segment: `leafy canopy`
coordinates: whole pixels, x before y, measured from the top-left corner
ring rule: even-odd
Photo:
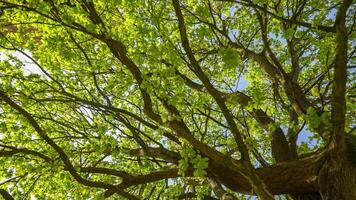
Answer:
[[[331,132],[331,85],[333,81],[333,67],[337,41],[334,24],[340,2],[334,0],[286,1],[203,1],[197,0],[173,1],[83,0],[79,1],[47,0],[0,0],[1,51],[0,74],[0,187],[15,198],[56,199],[93,199],[112,198],[145,199],[204,198],[208,196],[220,198],[222,194],[243,198],[245,194],[265,195],[264,189],[259,187],[257,175],[253,168],[262,168],[280,162],[295,159],[324,146],[326,139],[323,134]],[[346,132],[350,131],[355,117],[351,114],[355,105],[351,94],[355,94],[354,71],[350,69],[346,93]],[[234,182],[248,180],[236,186],[228,181],[230,175],[238,177]],[[350,26],[352,19],[347,16],[345,25]],[[353,65],[356,60],[347,60],[348,64]],[[273,194],[285,193],[276,189]]]

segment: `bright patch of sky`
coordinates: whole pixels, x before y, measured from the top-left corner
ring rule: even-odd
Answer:
[[[319,146],[320,145],[319,141],[320,142],[315,136],[316,136],[316,134],[311,132],[305,126],[301,131],[298,136],[297,143],[298,145],[302,145],[304,143],[309,147],[307,148],[313,149]]]
[[[243,76],[239,76],[241,77],[237,80],[235,85],[233,89],[236,91],[237,89],[237,91],[241,91],[247,88],[248,86],[248,81],[243,78]]]
[[[298,133],[297,143],[298,145],[302,145],[303,143],[307,145],[308,147],[312,149],[318,146],[320,144],[315,136],[316,134],[311,132],[307,127],[303,127],[299,134]],[[282,126],[282,130],[286,133],[288,132],[288,128]]]
[[[23,67],[24,75],[36,74],[40,75],[44,75],[44,74],[40,68],[27,56],[31,56],[31,53],[27,51],[24,51],[25,54],[22,54],[24,53],[17,51],[13,51],[15,52],[9,52],[8,54],[11,56],[18,58],[23,64],[22,69]],[[0,60],[6,60],[8,57],[6,53],[1,51],[0,52]]]

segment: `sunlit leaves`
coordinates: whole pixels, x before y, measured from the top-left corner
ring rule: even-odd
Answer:
[[[320,126],[320,125],[324,125],[322,126],[329,128],[331,127],[330,117],[330,114],[327,112],[323,112],[321,115],[317,113],[315,109],[311,107],[309,107],[306,115],[305,116],[306,121],[308,125],[309,129],[314,130]]]
[[[180,151],[180,153],[182,157],[183,158],[179,160],[178,169],[179,167],[179,173],[183,175],[185,175],[187,170],[188,170],[188,167],[192,166],[194,169],[194,173],[192,174],[196,177],[204,178],[204,177],[206,174],[205,168],[206,170],[208,166],[208,158],[204,158],[200,155],[195,152],[192,148],[185,148]]]
[[[79,1],[2,1],[21,5],[19,9],[11,6],[1,14],[0,26],[6,30],[1,38],[0,89],[31,114],[45,132],[69,157],[76,170],[86,179],[115,184],[122,184],[123,178],[105,174],[80,172],[81,167],[95,166],[123,171],[138,176],[173,168],[178,168],[180,178],[164,178],[156,182],[130,186],[126,190],[140,197],[150,199],[173,199],[185,192],[194,192],[197,198],[212,194],[206,183],[209,165],[212,161],[181,138],[181,133],[167,127],[168,122],[177,121],[184,123],[195,139],[234,159],[241,159],[234,137],[221,110],[221,105],[226,105],[249,150],[259,154],[272,164],[270,132],[282,129],[284,135],[292,135],[303,129],[304,121],[313,133],[320,127],[330,129],[330,88],[335,41],[334,33],[327,33],[317,29],[318,25],[333,26],[335,1],[327,1],[321,5],[319,1],[313,0],[306,2],[298,17],[294,17],[296,6],[293,2],[281,1],[277,4],[264,0],[252,1],[259,9],[254,8],[245,3],[194,0],[180,1],[190,47],[198,63],[192,62],[182,44],[176,16],[170,1],[132,1],[128,0],[112,1],[94,1],[94,7],[103,24],[93,21],[93,9]],[[14,157],[0,158],[0,165],[10,169],[1,172],[0,177],[10,177],[27,173],[28,177],[21,180],[18,185],[12,183],[4,184],[17,198],[31,189],[31,194],[38,199],[68,198],[75,199],[103,199],[103,190],[85,187],[75,181],[64,166],[56,151],[43,141],[25,118],[1,102],[0,117],[0,143],[33,150],[50,157],[52,161],[46,162],[35,156],[19,154]],[[272,77],[258,59],[253,60],[251,55],[262,56],[287,78],[300,86],[301,92],[312,105],[305,113],[293,116],[292,99],[286,93],[286,80]],[[193,64],[199,66],[210,83],[221,97],[220,105],[209,93]],[[113,39],[122,42],[127,53],[120,55],[106,44]],[[252,114],[258,109],[269,116],[269,122],[262,125]],[[261,14],[266,30],[267,41],[263,41],[257,13]],[[167,161],[164,153],[156,151],[162,147],[179,157]],[[238,89],[251,99],[243,106],[237,96]],[[311,149],[307,143],[299,143],[298,152],[307,153]],[[27,52],[32,59],[19,59],[20,51]],[[355,108],[350,94],[347,100],[349,110]],[[354,117],[349,111],[347,122],[350,127]],[[310,23],[311,27],[304,26],[300,23],[292,23],[288,20]],[[254,166],[260,166],[255,155],[251,155]],[[158,120],[150,117],[148,111],[159,115]],[[175,107],[180,114],[170,112],[169,106]],[[136,67],[135,71],[128,67],[127,60]],[[267,9],[270,13],[262,13],[261,8]],[[149,95],[151,102],[147,102],[145,94]],[[310,139],[322,141],[314,135]],[[235,45],[242,46],[238,51]],[[256,53],[247,55],[246,51]]]
[[[222,61],[223,61],[226,68],[235,68],[240,62],[240,57],[238,53],[237,53],[235,49],[229,48],[223,48],[219,51],[219,55],[221,56]]]

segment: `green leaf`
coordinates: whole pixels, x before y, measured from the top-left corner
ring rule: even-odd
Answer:
[[[219,54],[223,62],[225,67],[230,69],[232,68],[236,68],[240,63],[240,56],[235,49],[229,48],[222,48],[219,50]]]

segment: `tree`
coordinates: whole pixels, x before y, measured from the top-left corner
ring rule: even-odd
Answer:
[[[282,0],[216,0],[129,1],[53,0],[0,0],[1,53],[0,76],[0,178],[0,193],[4,199],[20,198],[53,199],[123,199],[245,199],[254,194],[260,199],[333,199],[344,200],[356,199],[356,169],[355,102],[354,37],[355,7],[350,0],[337,1],[299,0],[294,1]],[[304,135],[308,133],[314,142],[308,144]],[[298,137],[306,140],[300,144]]]

